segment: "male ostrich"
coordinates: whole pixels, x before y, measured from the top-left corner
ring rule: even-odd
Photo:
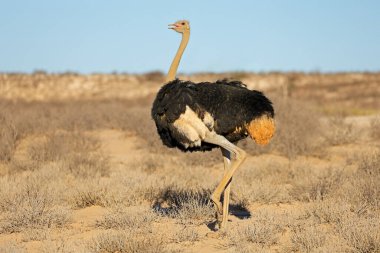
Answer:
[[[160,89],[154,101],[151,114],[164,145],[172,148],[176,147],[183,151],[207,151],[217,147],[221,149],[224,160],[225,174],[210,197],[216,208],[217,223],[221,229],[226,226],[228,215],[228,210],[231,181],[234,173],[244,160],[246,156],[245,151],[238,147],[234,143],[249,136],[258,144],[262,145],[267,144],[274,134],[274,111],[270,100],[264,96],[261,92],[247,89],[245,85],[238,81],[231,81],[223,80],[212,83],[207,82],[195,83],[188,81],[182,81],[175,78],[178,66],[189,39],[190,33],[189,21],[181,20],[168,26],[182,35],[182,40],[179,48],[172,63],[166,79],[167,83]],[[223,204],[221,202],[221,194],[224,193]]]

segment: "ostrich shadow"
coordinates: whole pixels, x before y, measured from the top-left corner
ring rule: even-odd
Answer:
[[[173,218],[177,218],[183,216],[189,216],[196,215],[197,217],[201,215],[211,219],[205,222],[210,229],[214,230],[215,226],[215,222],[212,218],[215,212],[213,204],[210,199],[211,191],[210,189],[182,189],[170,186],[164,189],[158,193],[153,201],[152,209],[156,213],[162,216]],[[240,204],[229,204],[229,214],[241,219],[246,219],[251,217],[251,214],[247,208]]]

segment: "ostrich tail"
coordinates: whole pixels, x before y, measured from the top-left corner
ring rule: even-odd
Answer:
[[[247,129],[250,136],[258,145],[267,145],[273,136],[275,131],[275,126],[274,119],[271,117],[267,115],[262,115],[262,116],[253,120],[247,125]]]

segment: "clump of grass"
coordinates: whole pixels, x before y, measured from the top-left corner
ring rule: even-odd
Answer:
[[[237,248],[243,247],[248,244],[252,246],[253,245],[260,245],[261,248],[268,247],[274,245],[278,242],[281,229],[278,225],[266,220],[251,220],[233,229],[227,231],[227,237],[229,241],[230,246]]]
[[[23,231],[23,236],[22,240],[27,242],[28,241],[42,241],[47,239],[48,235],[51,231],[51,229],[47,228],[49,229],[44,228],[40,229],[29,228],[24,230]]]
[[[362,172],[369,176],[380,176],[380,152],[376,150],[374,150],[368,153],[364,153],[358,158],[359,160],[358,168],[359,172]]]
[[[29,157],[33,160],[42,161],[42,162],[49,161],[54,161],[61,160],[69,154],[72,153],[79,153],[95,151],[99,145],[96,140],[79,132],[55,131],[44,136],[42,140],[35,142],[29,146],[28,153]]]
[[[18,139],[19,141],[19,136],[17,132],[16,128],[12,122],[9,118],[2,114],[0,114],[0,162],[2,161],[9,162],[11,159],[15,150]]]
[[[337,225],[337,230],[339,235],[343,237],[351,248],[353,252],[371,252],[375,253],[380,251],[380,218],[361,218],[354,216],[352,217],[348,217],[339,221]]]
[[[29,165],[35,165],[30,167],[35,168],[49,162],[61,162],[63,166],[61,167],[66,169],[75,176],[86,177],[92,177],[97,175],[104,176],[109,174],[109,163],[107,157],[98,151],[99,144],[97,140],[87,135],[77,132],[54,131],[53,133],[49,133],[41,139],[36,141],[28,147]],[[22,162],[21,164],[15,164],[16,167],[23,166]]]
[[[88,248],[91,252],[98,253],[112,253],[116,252],[123,253],[135,253],[144,252],[148,253],[167,252],[165,248],[163,240],[159,236],[149,235],[145,235],[139,236],[135,234],[128,232],[113,232],[109,231],[103,233],[99,235],[95,238],[88,244]]]
[[[312,153],[313,151],[317,149],[320,144],[319,135],[320,137],[320,128],[319,115],[316,110],[311,107],[308,103],[304,103],[293,99],[289,99],[273,98],[276,115],[276,132],[271,145],[272,149],[278,150],[288,158],[293,159],[298,156]]]
[[[233,202],[241,206],[246,208],[252,203],[258,202],[261,203],[282,203],[290,201],[289,191],[285,184],[273,185],[270,181],[266,180],[254,180],[248,183],[244,182],[233,186],[232,197]]]
[[[339,186],[343,179],[342,171],[338,169],[329,168],[322,170],[315,170],[314,168],[304,167],[300,167],[295,174],[296,177],[293,184],[293,188],[291,190],[291,194],[296,200],[305,201],[318,201],[326,199],[328,195],[337,190]]]
[[[121,229],[125,230],[130,229],[137,229],[146,227],[151,225],[152,222],[156,219],[156,215],[150,210],[142,209],[131,211],[132,210],[127,211],[124,207],[118,206],[120,207],[115,208],[109,213],[102,218],[101,220],[97,220],[96,225],[99,227],[107,229]]]
[[[288,166],[284,166],[282,163],[270,162],[266,164],[257,164],[254,162],[245,162],[241,170],[234,178],[232,182],[232,201],[242,207],[247,207],[254,202],[265,203],[281,203],[288,202],[292,199],[289,193],[290,172]],[[239,183],[234,183],[235,179]]]
[[[87,180],[74,189],[71,195],[70,201],[75,208],[83,208],[95,205],[103,206],[103,207],[107,206],[108,202],[113,200],[108,195],[108,189],[107,185],[106,185],[95,178],[94,180]]]
[[[188,226],[184,226],[186,227],[180,229],[176,234],[175,241],[176,243],[187,242],[194,242],[199,240],[200,239],[200,235],[199,234],[194,228]]]
[[[64,226],[69,221],[69,211],[64,207],[54,205],[52,197],[48,192],[48,190],[41,185],[35,180],[28,180],[24,186],[19,185],[20,188],[10,196],[6,196],[2,195],[2,199],[0,199],[0,206],[4,213],[4,217],[1,221],[0,226],[0,233],[6,233],[19,232],[28,229],[38,229]]]
[[[91,252],[102,253],[110,253],[117,252],[124,253],[129,252],[127,244],[128,246],[127,235],[124,233],[120,232],[114,233],[116,232],[107,232],[99,235],[91,241],[88,245],[89,250],[91,250]]]
[[[101,176],[108,176],[110,169],[109,159],[100,153],[85,153],[79,154],[73,153],[65,158],[63,161],[64,168],[70,171],[73,175],[85,178],[93,177],[98,175]]]
[[[167,187],[159,192],[156,197],[156,202],[154,203],[154,207],[157,212],[163,215],[167,215],[171,217],[176,218],[182,222],[191,222],[189,223],[198,222],[203,222],[210,219],[214,214],[214,209],[210,200],[210,196],[211,192],[205,189],[183,189],[176,187]]]
[[[370,127],[370,136],[375,140],[379,140],[380,138],[380,116],[377,116],[377,117],[371,120]]]
[[[326,142],[330,145],[341,145],[351,143],[357,140],[359,136],[359,134],[355,129],[353,124],[348,122],[347,121],[344,115],[340,114],[341,115],[336,115],[329,118],[328,119],[326,123],[324,132],[323,132]]]
[[[362,201],[369,205],[372,209],[377,210],[380,206],[380,151],[374,151],[367,154],[363,154],[359,162],[357,175],[362,179],[359,182],[360,186],[357,191],[360,193]],[[354,182],[357,183],[358,181]]]
[[[368,212],[377,211],[380,206],[380,164],[379,151],[374,150],[365,154],[360,154],[355,158],[358,168],[358,170],[349,177],[348,177],[345,183],[346,184],[342,184],[340,194],[344,200],[352,205],[356,213],[363,214]]]
[[[345,202],[341,201],[337,201],[336,199],[328,199],[326,200],[313,202],[308,211],[315,217],[317,218],[320,223],[324,223],[335,224],[335,223],[340,221],[342,218],[354,215],[350,208],[351,208],[349,204]]]
[[[322,230],[321,229],[314,226],[309,226],[311,227],[302,227],[304,228],[298,227],[294,228],[291,236],[291,240],[293,245],[293,249],[298,251],[301,252],[305,252],[307,253],[316,251],[316,249],[320,248],[325,244],[326,238],[326,233]]]

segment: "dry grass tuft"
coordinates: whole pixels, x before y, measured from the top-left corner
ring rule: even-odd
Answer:
[[[254,162],[247,161],[242,167],[242,168],[233,179],[232,186],[232,201],[244,207],[248,207],[250,203],[258,202],[261,203],[282,203],[291,201],[292,199],[289,193],[290,170],[286,165],[275,162],[270,162],[260,165]],[[235,179],[239,183],[234,183]]]
[[[372,150],[371,152],[367,153],[363,153],[359,158],[359,163],[358,168],[359,172],[362,172],[369,176],[380,176],[380,152],[377,150]]]
[[[320,129],[319,115],[316,109],[310,106],[310,103],[303,102],[292,99],[273,98],[276,115],[276,132],[272,142],[271,149],[277,150],[290,159],[293,159],[300,155],[310,154],[320,146]]]
[[[18,185],[14,186],[13,191],[9,197],[2,192],[0,202],[0,206],[4,213],[4,217],[1,221],[0,226],[0,233],[6,233],[19,232],[28,229],[38,229],[64,226],[69,220],[69,212],[67,208],[60,206],[54,205],[52,197],[47,188],[43,187],[38,180],[32,179],[26,181],[26,185]]]
[[[344,184],[342,184],[340,193],[343,199],[348,203],[350,203],[358,214],[362,214],[379,210],[380,204],[380,165],[379,150],[373,150],[372,152],[360,154],[356,156],[356,161],[358,168],[357,172],[348,177]]]
[[[371,120],[370,129],[370,136],[375,140],[379,140],[380,138],[380,116],[377,116],[377,117]]]
[[[326,232],[321,229],[317,227],[311,226],[312,227],[308,227],[300,228],[302,227],[295,228],[293,229],[293,233],[291,237],[291,240],[293,245],[293,249],[298,251],[299,252],[304,252],[308,253],[310,252],[314,252],[319,248],[320,248],[325,244],[326,238]]]
[[[88,248],[91,252],[98,253],[138,253],[142,252],[147,253],[167,252],[164,245],[163,240],[159,236],[155,236],[151,234],[146,234],[142,236],[139,236],[133,233],[127,232],[117,232],[109,231],[101,234],[95,238],[88,244]]]
[[[76,176],[87,177],[92,177],[98,174],[102,176],[108,175],[109,169],[108,159],[98,151],[99,145],[98,141],[93,138],[78,132],[64,132],[60,131],[58,132],[54,132],[45,136],[42,140],[36,141],[28,147],[28,153],[29,159],[33,162],[41,165],[47,162],[62,162],[64,168]]]
[[[91,252],[98,253],[112,253],[117,252],[124,253],[128,252],[129,253],[128,248],[127,234],[126,233],[118,232],[106,232],[99,235],[95,238],[94,238],[92,242],[89,243],[88,247]]]
[[[287,187],[284,185],[274,185],[268,180],[252,180],[254,181],[241,183],[233,185],[232,192],[232,201],[242,207],[246,208],[252,203],[257,203],[255,202],[264,203],[280,203],[289,202],[290,198]]]
[[[94,139],[84,135],[78,132],[69,132],[55,131],[44,136],[43,140],[36,141],[29,146],[28,154],[31,159],[43,162],[50,161],[56,161],[64,159],[68,154],[73,153],[79,153],[95,151],[98,147],[98,143]]]
[[[340,221],[342,218],[354,215],[354,214],[351,210],[351,206],[347,203],[342,201],[338,201],[335,199],[326,199],[328,200],[321,201],[317,201],[312,203],[308,210],[312,215],[318,219],[319,223],[324,223],[335,224],[335,223]]]
[[[162,215],[166,215],[171,217],[176,218],[183,222],[192,222],[190,223],[199,222],[203,223],[211,218],[214,214],[214,209],[210,200],[211,191],[204,189],[183,189],[176,187],[167,187],[159,192],[156,198],[156,202],[154,204],[154,209]]]
[[[297,172],[294,179],[293,187],[291,191],[291,195],[297,200],[304,201],[318,201],[326,199],[328,195],[332,193],[339,188],[339,186],[343,180],[342,170],[339,169],[329,168],[322,170],[316,170],[311,167],[300,167],[296,168]]]
[[[63,162],[63,167],[75,176],[86,178],[92,178],[98,176],[108,176],[110,172],[110,168],[109,159],[103,155],[99,153],[91,153],[89,154],[72,154],[67,157]]]
[[[74,189],[70,197],[70,202],[74,208],[83,208],[88,207],[94,205],[98,205],[104,207],[114,200],[112,198],[109,194],[108,189],[108,185],[100,181],[99,178],[95,178],[92,180],[88,180],[84,181]]]
[[[135,230],[137,229],[151,226],[151,223],[157,218],[156,214],[149,210],[140,208],[139,210],[129,211],[124,207],[120,206],[113,209],[111,212],[104,216],[102,220],[97,220],[96,225],[99,227],[106,229],[116,229],[131,230],[131,229]]]
[[[11,120],[6,116],[0,113],[0,162],[2,161],[9,162],[11,159],[15,150],[18,139],[19,141],[19,136],[15,127]]]
[[[352,217],[348,217],[339,221],[337,225],[337,230],[339,235],[343,237],[351,248],[351,252],[367,253],[371,253],[380,252],[380,218],[364,218]]]
[[[200,240],[200,236],[198,232],[193,228],[189,226],[186,226],[182,228],[175,234],[175,241],[176,243],[187,242],[195,242]]]
[[[271,220],[263,220],[250,220],[234,228],[227,231],[226,235],[229,241],[229,245],[235,249],[240,249],[240,252],[247,252],[246,249],[255,248],[264,248],[268,249],[270,246],[274,245],[278,242],[279,238],[279,233],[281,232],[281,228]]]
[[[323,134],[327,143],[330,145],[341,145],[345,144],[352,143],[358,139],[359,138],[359,134],[355,129],[353,124],[349,122],[347,122],[346,117],[342,114],[337,114],[339,115],[330,116],[332,117],[328,118],[325,126],[323,126],[327,129],[323,131]]]

